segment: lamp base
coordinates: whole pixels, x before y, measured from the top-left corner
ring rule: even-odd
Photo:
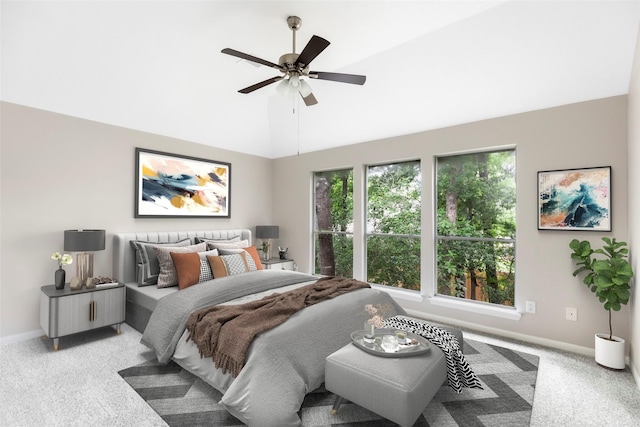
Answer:
[[[79,277],[81,284],[85,284],[88,278],[93,277],[93,254],[85,252],[83,253],[78,253],[77,256],[76,275]]]

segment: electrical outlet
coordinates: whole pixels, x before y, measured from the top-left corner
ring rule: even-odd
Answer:
[[[566,307],[566,319],[572,321],[577,321],[577,308],[571,307]]]
[[[536,312],[536,303],[533,301],[526,301],[526,306],[525,308],[527,313],[530,313],[535,314]]]

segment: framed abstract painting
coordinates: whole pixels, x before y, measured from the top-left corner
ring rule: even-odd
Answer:
[[[538,172],[538,230],[545,230],[611,231],[611,166]]]
[[[213,217],[230,218],[230,190],[231,164],[223,162],[136,148],[136,173],[135,218],[182,217]]]

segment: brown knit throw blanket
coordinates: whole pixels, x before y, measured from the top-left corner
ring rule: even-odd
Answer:
[[[233,377],[237,377],[244,364],[246,351],[256,336],[281,324],[298,311],[304,308],[351,291],[370,286],[366,283],[351,278],[335,277],[324,277],[309,285],[283,293],[276,293],[255,301],[238,305],[217,305],[192,312],[186,326],[189,332],[187,341],[193,340],[199,350],[201,357],[212,357],[216,368],[222,369],[223,373],[231,372]]]

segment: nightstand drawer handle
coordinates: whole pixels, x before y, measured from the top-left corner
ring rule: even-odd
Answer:
[[[95,301],[91,301],[89,307],[89,321],[94,322],[97,317],[97,306]]]

